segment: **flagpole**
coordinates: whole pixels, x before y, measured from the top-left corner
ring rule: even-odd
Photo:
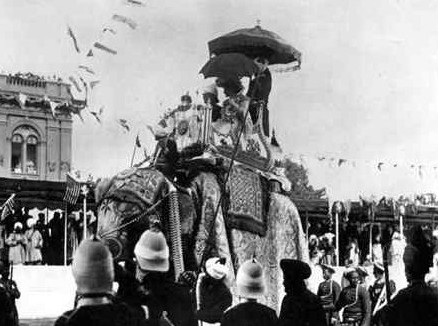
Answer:
[[[83,215],[84,213],[83,222],[83,240],[87,239],[87,218],[86,214],[87,210],[87,201],[88,188],[86,184],[84,184],[81,189],[84,196],[83,203]]]
[[[65,215],[64,232],[64,264],[66,267],[67,263],[67,241],[68,237],[67,236],[67,226],[68,210],[67,203],[65,203]]]
[[[130,167],[134,166],[133,165],[134,160],[137,146],[137,142],[139,135],[140,134],[137,134],[136,139],[134,143],[134,147],[133,152],[131,159]]]

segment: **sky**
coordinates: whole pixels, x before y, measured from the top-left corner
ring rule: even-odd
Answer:
[[[438,3],[431,0],[414,1],[268,0],[213,1],[191,0],[184,1],[156,0],[145,1],[145,7],[129,7],[124,0],[0,0],[0,36],[2,47],[0,54],[0,70],[13,73],[17,71],[66,77],[75,73],[79,64],[92,65],[100,82],[91,95],[90,110],[98,111],[103,106],[102,124],[98,124],[88,110],[84,114],[84,124],[75,116],[73,136],[73,168],[98,176],[109,176],[129,166],[137,133],[150,154],[153,150],[153,141],[145,125],[154,123],[166,108],[176,106],[182,93],[189,91],[192,95],[207,82],[197,73],[208,58],[207,41],[238,28],[253,27],[258,19],[262,27],[277,32],[303,54],[302,70],[291,73],[274,73],[270,104],[271,122],[283,151],[308,169],[311,184],[316,188],[326,187],[331,199],[356,199],[360,196],[395,196],[438,191],[438,185],[438,59],[438,26],[435,22],[438,15]],[[97,51],[95,57],[88,59],[84,56],[95,41],[101,41],[117,51],[117,56]],[[113,13],[131,17],[138,25],[135,30],[111,20]],[[72,28],[82,53],[76,53],[67,32],[67,26]],[[128,134],[115,122],[120,118],[128,120],[131,130]],[[101,33],[104,27],[117,29],[117,34]],[[138,152],[134,160],[140,160],[144,153]]]

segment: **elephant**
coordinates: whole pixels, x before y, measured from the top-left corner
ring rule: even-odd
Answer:
[[[126,260],[133,257],[133,248],[141,233],[156,223],[160,224],[169,244],[171,255],[171,272],[176,279],[178,274],[186,270],[198,271],[205,258],[214,255],[226,258],[230,271],[230,279],[234,278],[236,270],[245,260],[255,257],[264,267],[266,274],[267,290],[262,302],[277,310],[283,294],[282,277],[279,266],[280,258],[291,258],[308,261],[307,245],[297,209],[288,196],[272,191],[266,191],[266,204],[263,213],[265,232],[261,234],[242,229],[232,223],[228,213],[229,208],[225,203],[230,199],[230,191],[218,173],[204,169],[195,170],[182,182],[177,182],[153,166],[130,168],[109,179],[101,181],[96,188],[96,193],[98,224],[97,233],[109,247],[116,260]]]

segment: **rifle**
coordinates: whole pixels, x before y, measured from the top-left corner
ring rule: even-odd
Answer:
[[[9,277],[10,275],[10,280],[13,281],[13,264],[11,264],[10,267],[10,274]]]

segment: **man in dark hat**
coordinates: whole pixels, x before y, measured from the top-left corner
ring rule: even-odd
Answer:
[[[283,300],[279,317],[279,325],[282,326],[290,325],[305,326],[321,326],[326,325],[326,321],[321,299],[306,288],[305,280],[309,278],[311,274],[311,270],[308,264],[295,259],[282,259],[280,262],[280,266],[283,272],[284,280],[283,284],[284,284],[286,295]]]
[[[411,325],[432,326],[438,325],[438,291],[425,283],[425,276],[432,264],[433,248],[419,226],[413,231],[413,235],[405,249],[403,259],[405,266],[405,274],[409,284],[407,288],[401,290],[389,304],[382,309],[382,317],[386,325],[411,326]]]
[[[375,279],[374,283],[370,286],[369,291],[371,302],[371,306],[373,317],[377,313],[377,311],[381,306],[385,304],[386,300],[385,277],[384,268],[383,264],[379,262],[374,262],[373,273]],[[394,281],[390,279],[390,295],[396,292],[396,286]],[[374,317],[373,318],[372,323],[376,325],[378,324]]]
[[[327,265],[321,264],[322,270],[323,268],[323,273],[324,281],[319,284],[317,295],[320,297],[326,317],[327,325],[331,325],[335,310],[335,304],[339,297],[341,290],[340,285],[336,281],[332,280],[332,275],[336,272],[333,268]]]
[[[343,325],[350,326],[370,326],[371,310],[370,299],[367,291],[360,283],[360,275],[356,268],[350,268],[345,271],[345,276],[349,282],[349,285],[342,290],[338,300],[335,305],[336,310],[338,311],[343,308]]]

